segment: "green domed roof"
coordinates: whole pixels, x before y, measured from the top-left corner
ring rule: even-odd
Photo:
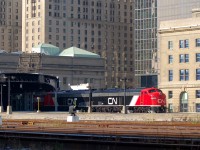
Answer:
[[[40,44],[32,48],[32,53],[41,53],[47,55],[56,56],[60,53],[60,49],[57,47],[53,45],[49,44],[41,43],[43,44]]]
[[[69,48],[64,50],[58,55],[60,56],[64,56],[79,57],[86,57],[89,58],[87,57],[92,58],[100,58],[100,55],[87,51],[76,47],[71,47]]]

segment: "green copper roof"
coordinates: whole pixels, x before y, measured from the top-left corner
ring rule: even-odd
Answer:
[[[48,44],[42,43],[44,44],[40,44],[32,48],[32,52],[38,53],[42,53],[47,55],[56,56],[60,53],[60,49],[57,47],[53,45],[49,44]]]
[[[64,50],[58,55],[60,56],[64,56],[79,57],[86,57],[89,58],[87,57],[92,58],[100,58],[100,55],[87,51],[76,47],[71,47],[69,48]]]

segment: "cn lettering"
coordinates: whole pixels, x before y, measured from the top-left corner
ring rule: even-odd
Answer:
[[[108,104],[111,105],[119,103],[116,101],[118,101],[117,98],[109,97],[108,100]]]

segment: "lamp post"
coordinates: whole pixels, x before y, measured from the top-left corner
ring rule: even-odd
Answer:
[[[5,86],[2,82],[6,82],[5,81],[7,77],[4,76],[6,75],[2,75],[0,76],[1,82],[1,103],[0,108],[0,112],[4,112],[3,105],[3,86]]]
[[[38,108],[37,113],[41,112],[40,111],[39,109],[40,105],[40,97],[37,97],[38,103]]]
[[[127,114],[126,101],[126,83],[128,79],[126,77],[120,80],[123,81],[124,81],[124,103],[122,111],[122,113]]]
[[[8,101],[7,110],[7,114],[12,114],[12,106],[10,104],[10,89],[11,91],[10,86],[10,77],[8,77]]]
[[[55,90],[55,103],[54,101],[55,105],[55,111],[58,111],[58,107],[57,98],[57,94],[59,86],[59,77],[57,75],[56,79],[57,77],[56,81]]]
[[[3,106],[2,93],[3,88],[2,90],[3,86],[1,83],[1,102],[0,111],[1,113],[4,112]]]
[[[88,113],[91,113],[92,111],[91,100],[92,102],[92,92],[91,85],[89,85],[89,100]]]

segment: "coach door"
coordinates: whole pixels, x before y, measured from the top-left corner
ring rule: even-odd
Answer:
[[[180,95],[180,112],[188,112],[188,93],[186,92],[182,92]]]

